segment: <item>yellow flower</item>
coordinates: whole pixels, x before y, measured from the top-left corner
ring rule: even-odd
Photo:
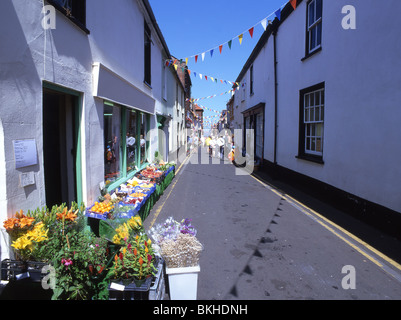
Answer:
[[[12,247],[13,247],[18,250],[23,250],[32,245],[32,241],[27,238],[26,236],[23,236],[19,238],[12,243]]]

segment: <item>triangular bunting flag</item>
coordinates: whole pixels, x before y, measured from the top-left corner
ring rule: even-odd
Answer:
[[[207,81],[207,76],[205,74],[205,78]]]
[[[261,21],[262,26],[266,32],[267,24],[267,19],[266,17],[263,21],[262,19],[262,23]]]
[[[229,42],[228,40],[228,45],[231,51],[232,41],[231,39]]]
[[[238,36],[240,44],[242,44],[243,36],[243,34],[242,34]]]
[[[222,52],[223,45],[220,45],[219,47],[220,55]]]
[[[191,75],[191,70],[187,69],[189,75]]]
[[[178,68],[176,64],[174,64],[174,67],[177,72],[177,68]]]
[[[290,0],[290,2],[294,10],[296,9],[297,4],[297,0]]]
[[[279,9],[275,12],[275,14],[279,21],[280,19],[281,21],[281,8]]]
[[[202,61],[204,61],[205,56],[205,52],[203,53],[202,54]]]
[[[186,58],[185,60],[186,62],[186,66],[188,63],[188,58]]]
[[[251,37],[252,39],[253,37],[254,27],[253,27],[248,30]]]
[[[196,72],[193,73],[194,75],[195,78],[197,74]]]
[[[198,55],[196,55],[195,58],[195,63],[197,63],[198,57]]]

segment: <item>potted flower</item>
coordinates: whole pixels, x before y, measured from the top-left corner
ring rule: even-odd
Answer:
[[[173,300],[196,300],[197,294],[198,273],[200,272],[199,260],[203,247],[196,237],[197,231],[192,225],[190,219],[184,219],[179,223],[170,217],[165,222],[154,227],[150,230],[151,236],[155,241],[159,252],[166,264],[166,274],[168,274],[170,298]]]
[[[11,247],[13,248],[14,260],[6,260],[2,262],[2,280],[15,280],[25,278],[31,278],[31,280],[39,281],[41,278],[41,270],[44,264],[37,260],[37,253],[41,245],[48,240],[48,230],[42,221],[37,221],[34,217],[27,215],[26,216],[22,210],[16,213],[15,216],[6,220],[3,225],[11,240]]]

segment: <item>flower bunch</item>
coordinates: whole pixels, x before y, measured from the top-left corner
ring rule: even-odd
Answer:
[[[145,233],[141,233],[140,235],[136,235],[132,242],[127,242],[125,246],[121,248],[118,254],[116,252],[114,259],[113,279],[131,282],[135,280],[143,280],[155,274],[155,268],[153,263],[155,260],[155,256],[152,247],[152,243]]]
[[[179,234],[188,234],[196,237],[197,231],[192,225],[192,219],[184,219],[180,222],[178,222],[171,217],[170,217],[163,223],[155,226],[150,229],[150,234],[155,241],[158,245],[163,242],[169,240],[176,240]]]
[[[190,267],[198,265],[201,251],[203,251],[203,247],[196,237],[197,231],[192,225],[192,219],[184,219],[180,222],[175,221],[171,216],[163,223],[151,228],[150,233],[157,245],[157,249],[166,262],[167,267],[171,268]]]
[[[125,244],[133,232],[134,234],[139,233],[143,230],[142,221],[140,217],[138,216],[134,216],[126,222],[118,226],[115,230],[116,233],[113,237],[112,242],[116,244],[125,245]]]
[[[31,217],[25,216],[22,210],[16,213],[14,218],[10,218],[5,221],[3,225],[6,230],[9,234],[12,242],[11,246],[14,248],[18,258],[24,261],[30,260],[32,258],[33,252],[36,248],[38,244],[44,241],[48,240],[48,231],[45,226],[42,222],[35,223],[35,218]]]

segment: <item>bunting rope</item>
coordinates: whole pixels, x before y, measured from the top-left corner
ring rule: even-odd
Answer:
[[[234,94],[234,93],[236,90],[237,89],[234,89],[227,91],[220,94],[217,94],[205,97],[200,98],[196,98],[186,99],[186,101],[192,102],[196,102],[201,100],[214,98],[215,97],[220,96],[231,93]]]
[[[195,77],[195,78],[199,77],[199,79],[203,80],[203,77],[206,81],[209,79],[213,82],[214,82],[218,83],[219,81],[223,84],[227,84],[232,85],[237,84],[235,85],[239,86],[239,82],[224,80],[216,78],[218,77],[213,77],[199,73],[195,71],[190,70],[187,66],[183,67],[182,66],[180,67],[183,72],[188,71],[189,75]],[[176,64],[181,64],[181,60],[176,59],[174,60],[166,60],[166,66],[168,67],[172,64],[177,72],[178,69],[178,65]]]
[[[227,45],[231,51],[233,40],[238,39],[241,46],[245,34],[249,33],[250,37],[253,38],[254,29],[259,25],[263,25],[262,26],[265,32],[266,31],[267,25],[272,23],[275,18],[281,21],[281,12],[284,7],[290,2],[295,11],[297,4],[297,0],[291,0],[286,3],[263,19],[257,23],[240,34],[225,42],[217,46],[203,52],[181,59],[186,61],[186,64],[188,64],[188,60],[194,58],[196,64],[201,56],[202,61],[204,61],[207,53],[209,53],[212,59],[214,52],[218,50],[221,54],[224,46]],[[274,17],[272,20],[268,18]]]

